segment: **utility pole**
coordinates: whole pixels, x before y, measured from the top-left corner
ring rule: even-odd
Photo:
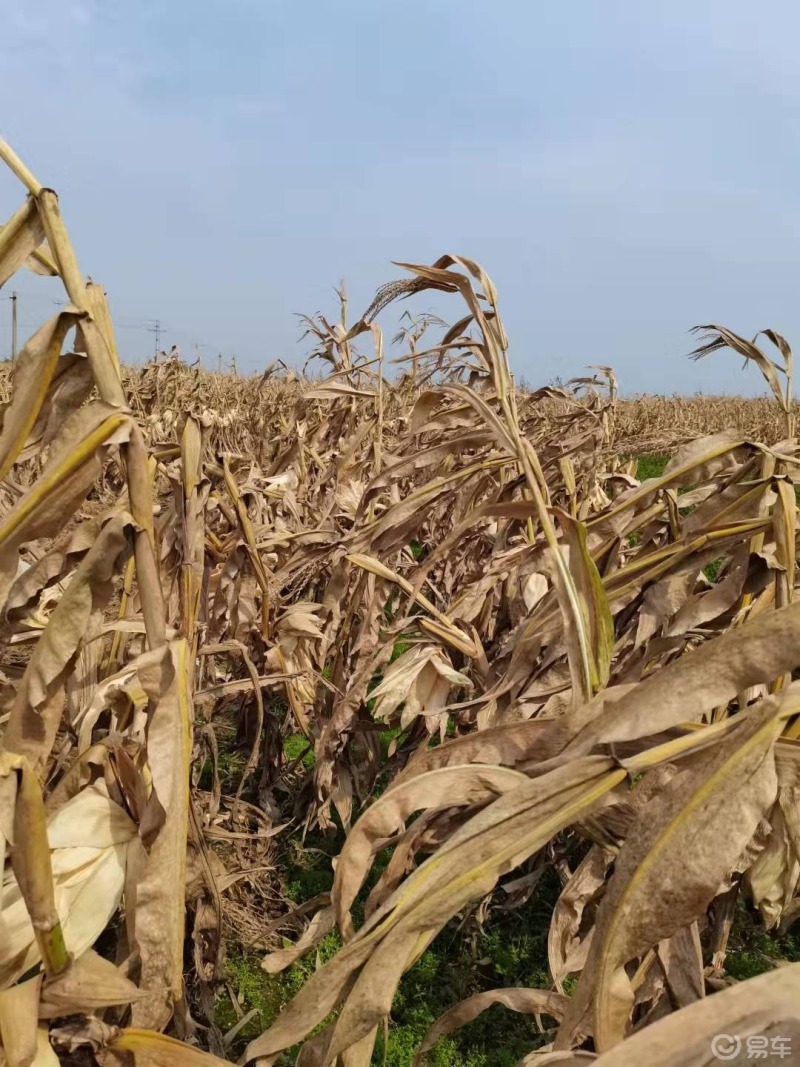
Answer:
[[[146,328],[154,334],[154,356],[155,362],[158,362],[160,347],[160,340],[162,329],[160,318],[155,320],[151,320],[152,324]]]
[[[15,361],[17,356],[17,293],[13,291],[11,296],[12,310],[12,330],[11,355],[12,361]]]

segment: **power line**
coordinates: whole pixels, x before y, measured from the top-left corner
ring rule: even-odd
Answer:
[[[139,331],[153,334],[153,356],[158,360],[165,335],[184,340],[199,360],[201,351],[212,352],[219,352],[220,346],[216,344],[208,344],[200,341],[196,332],[192,331],[175,330],[158,318],[151,318],[143,316],[123,315],[114,319],[115,330]],[[36,329],[42,325],[42,320],[33,321],[23,312],[28,311],[38,315],[40,309],[43,313],[42,303],[61,308],[67,306],[68,300],[53,299],[54,294],[16,290],[7,298],[12,304],[12,332],[11,342],[12,358],[17,358],[19,346],[19,330]],[[40,302],[32,308],[27,305],[36,301]],[[229,350],[231,346],[223,346]]]

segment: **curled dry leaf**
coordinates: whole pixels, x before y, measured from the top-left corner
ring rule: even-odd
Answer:
[[[561,994],[543,990],[523,988],[507,988],[492,990],[472,996],[451,1009],[437,1020],[425,1035],[415,1058],[415,1066],[421,1064],[424,1054],[442,1037],[469,1023],[494,1005],[499,1004],[514,1011],[530,1014],[545,1014],[560,1020],[565,1009],[568,998]]]
[[[788,1050],[788,1057],[800,1041],[800,1016],[798,994],[800,987],[800,965],[795,964],[735,985],[667,1017],[635,1034],[622,1044],[593,1060],[597,1067],[637,1067],[644,1063],[656,1067],[699,1067],[720,1061],[720,1051],[728,1062],[743,1064],[752,1059],[751,1050],[760,1048]]]

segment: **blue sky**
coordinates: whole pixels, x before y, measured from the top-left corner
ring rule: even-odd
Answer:
[[[716,321],[748,335],[772,326],[800,345],[800,66],[796,59],[800,8],[789,2],[726,0],[495,1],[492,6],[465,0],[294,0],[142,0],[135,4],[113,0],[0,0],[0,55],[6,93],[2,132],[43,182],[56,188],[83,269],[107,287],[125,357],[142,358],[153,348],[146,321],[161,318],[165,340],[189,354],[196,342],[206,363],[235,354],[240,369],[257,370],[276,358],[303,360],[295,312],[336,314],[333,286],[345,276],[353,314],[367,305],[376,286],[398,274],[391,260],[429,262],[446,251],[478,258],[497,284],[515,371],[533,385],[581,373],[586,363],[612,363],[625,391],[761,391],[760,382],[733,357],[689,363],[690,326]],[[40,278],[18,277],[21,323],[38,323],[56,295]],[[9,216],[21,198],[12,178],[0,174],[0,209]],[[6,355],[10,303],[0,298],[0,355]],[[453,320],[461,312],[454,299],[435,307]],[[389,334],[400,307],[380,319]]]

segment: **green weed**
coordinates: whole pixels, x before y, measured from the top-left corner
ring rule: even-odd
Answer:
[[[765,973],[782,964],[800,962],[800,940],[797,935],[789,933],[781,935],[763,930],[759,919],[741,898],[738,903],[724,967],[728,974],[740,981]]]
[[[668,455],[654,455],[638,457],[637,462],[637,471],[636,476],[639,481],[644,481],[649,479],[661,477],[670,458]]]
[[[307,738],[301,733],[289,735],[284,741],[283,747],[284,757],[288,764],[299,758],[303,753],[302,766],[308,771],[313,771],[315,764],[315,757],[313,747],[309,748],[309,743]]]

